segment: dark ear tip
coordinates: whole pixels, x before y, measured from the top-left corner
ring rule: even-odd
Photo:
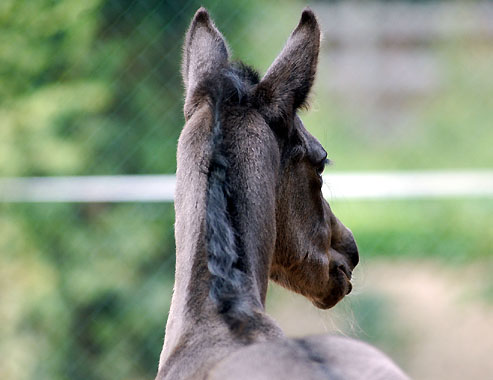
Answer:
[[[300,23],[300,25],[306,25],[304,24],[313,25],[318,25],[316,17],[314,13],[309,7],[305,7],[302,12]]]
[[[309,7],[306,7],[301,14],[301,19],[299,24],[298,27],[306,26],[310,28],[317,29],[319,28],[317,18],[313,12]]]
[[[208,12],[205,7],[200,7],[196,12],[194,16],[193,21],[196,23],[201,23],[208,24],[210,20],[210,17]]]

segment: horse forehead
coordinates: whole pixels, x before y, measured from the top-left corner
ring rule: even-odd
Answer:
[[[304,146],[310,151],[325,151],[322,145],[315,136],[314,136],[307,130],[302,121],[300,117],[296,114],[294,124],[296,129],[301,139]]]
[[[270,132],[269,126],[261,115],[254,107],[242,106],[226,113],[227,115],[225,122],[225,129],[231,131],[235,131],[237,136],[241,138],[246,136],[255,137],[253,136],[263,137]]]

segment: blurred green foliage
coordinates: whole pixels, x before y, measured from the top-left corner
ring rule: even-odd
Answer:
[[[329,157],[335,161],[334,170],[373,170],[377,169],[394,170],[421,169],[476,169],[493,167],[493,151],[490,146],[493,139],[493,66],[491,62],[493,48],[492,44],[469,44],[457,38],[434,47],[440,70],[439,74],[443,83],[438,92],[414,104],[416,114],[411,121],[396,128],[362,128],[367,122],[360,116],[344,107],[338,101],[327,96],[327,92],[323,87],[323,78],[332,74],[321,66],[320,79],[316,86],[317,97],[312,108],[303,119],[312,131],[320,140],[329,152]]]
[[[12,176],[171,173],[175,170],[175,145],[183,121],[180,67],[182,39],[192,15],[200,5],[208,6],[225,32],[234,41],[251,14],[254,3],[147,0],[143,1],[121,0],[4,0],[0,7],[0,176]],[[97,379],[152,378],[156,371],[171,294],[174,267],[173,204],[51,204],[7,205],[0,205],[0,285],[1,289],[0,324],[0,379]]]
[[[334,213],[352,229],[358,243],[362,256],[368,258],[382,256],[396,258],[400,257],[415,258],[429,258],[440,259],[449,264],[463,264],[474,260],[489,259],[493,245],[493,225],[490,220],[493,213],[493,201],[485,199],[463,199],[435,200],[431,199],[421,200],[410,200],[360,201],[344,202],[335,200],[331,203]]]

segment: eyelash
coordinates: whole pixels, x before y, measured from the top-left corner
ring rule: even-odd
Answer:
[[[320,162],[317,166],[317,171],[318,175],[322,175],[323,172],[326,166],[330,164],[330,160],[326,158],[324,160]]]

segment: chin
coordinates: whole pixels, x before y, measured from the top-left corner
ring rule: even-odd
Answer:
[[[336,305],[340,301],[348,294],[351,292],[352,288],[351,282],[344,273],[338,272],[331,276],[331,280],[329,280],[329,284],[327,293],[324,296],[311,299],[312,303],[318,308],[323,309],[329,309]]]

